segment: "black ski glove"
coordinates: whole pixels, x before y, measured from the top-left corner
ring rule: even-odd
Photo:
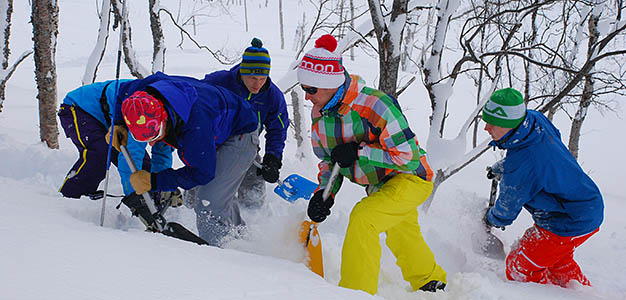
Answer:
[[[331,162],[339,164],[341,168],[344,168],[352,166],[354,162],[358,159],[358,153],[359,145],[355,142],[352,142],[344,144],[340,144],[334,147],[331,152]]]
[[[263,159],[262,168],[257,169],[257,175],[261,175],[265,181],[270,183],[274,183],[278,181],[280,174],[279,170],[282,166],[281,160],[275,156],[270,153],[265,154]]]
[[[502,178],[502,161],[498,161],[500,162],[496,162],[493,166],[488,166],[486,167],[487,175],[486,175],[489,180],[496,179],[494,180],[500,181]]]
[[[315,222],[319,223],[323,222],[330,213],[330,209],[334,203],[334,199],[332,195],[329,195],[328,198],[324,201],[322,196],[324,191],[325,190],[319,189],[313,196],[310,200],[308,206],[307,213],[310,219]]]

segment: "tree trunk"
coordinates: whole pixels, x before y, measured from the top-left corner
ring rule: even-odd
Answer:
[[[594,92],[593,74],[591,69],[589,73],[585,76],[584,85],[582,94],[577,111],[572,121],[569,139],[568,148],[576,160],[578,158],[580,134],[581,129],[587,115],[588,109],[592,101],[592,97]],[[600,16],[598,15],[591,15],[588,22],[589,35],[588,50],[587,56],[591,58],[594,47],[599,38],[598,23]]]
[[[304,108],[302,101],[300,100],[297,92],[293,88],[290,93],[293,111],[292,122],[294,129],[295,134],[294,134],[297,144],[297,149],[296,156],[299,160],[305,157],[305,150],[302,148],[305,136],[306,136],[306,129],[304,126],[303,118]]]
[[[245,29],[247,33],[248,31],[248,21],[247,4],[247,0],[244,0],[244,8],[245,24]]]
[[[0,0],[0,20],[5,20],[4,28],[0,28],[0,48],[1,46],[0,53],[2,54],[0,57],[0,65],[2,72],[0,72],[0,112],[2,112],[5,96],[6,84],[19,64],[27,58],[33,51],[27,51],[22,54],[13,65],[9,66],[10,46],[10,37],[11,19],[13,11],[13,0],[6,0],[2,1]]]
[[[32,7],[31,21],[33,28],[35,71],[38,92],[37,96],[39,103],[40,138],[51,149],[59,149],[58,136],[59,134],[56,115],[57,99],[55,51],[56,53],[56,43],[58,32],[58,6],[56,0],[33,0]]]
[[[1,40],[3,42],[2,49],[1,66],[4,71],[8,68],[8,63],[10,52],[9,43],[10,33],[11,19],[13,11],[13,0],[4,0],[6,1],[1,1],[3,5],[0,8],[0,19],[5,20],[4,28],[0,28]],[[2,98],[4,98],[4,91],[2,91]]]
[[[283,0],[279,0],[279,17],[280,35],[281,45],[281,49],[284,49],[284,30],[283,11]]]
[[[397,97],[397,82],[400,59],[400,44],[404,30],[408,8],[408,0],[394,0],[391,14],[390,25],[385,24],[382,14],[380,1],[375,0],[368,0],[369,7],[378,43],[379,67],[379,84],[378,89],[394,97]],[[396,29],[398,26],[402,26],[402,30],[389,30],[389,27]],[[398,36],[392,36],[392,34],[398,34]]]
[[[302,115],[303,113],[302,108],[302,104],[295,89],[292,89],[291,94],[290,92],[291,97],[293,110],[293,117],[292,121],[294,125],[295,134],[295,138],[297,143],[297,147],[301,146],[304,139],[302,132]]]
[[[8,67],[8,63],[10,52],[9,41],[10,43],[10,34],[11,18],[13,10],[13,0],[7,0],[5,1],[0,1],[0,19],[5,21],[4,28],[0,28],[0,39],[2,43],[1,55],[1,66],[2,70],[6,70]],[[3,104],[5,97],[5,81],[0,86],[0,112],[2,112]]]
[[[132,45],[132,40],[131,27],[128,18],[127,6],[124,12],[120,12],[123,6],[118,0],[111,0],[117,24],[123,29],[122,39],[124,58],[124,60],[129,69],[130,73],[134,76],[141,79],[150,75],[150,71],[139,63]]]
[[[109,33],[110,15],[110,1],[103,0],[100,18],[100,25],[98,31],[98,35],[96,44],[89,57],[85,70],[82,81],[82,85],[92,84],[96,79],[98,67],[101,62],[105,52]]]
[[[153,42],[153,51],[152,72],[153,74],[160,71],[163,72],[165,67],[165,53],[166,49],[164,41],[164,37],[160,20],[158,8],[160,7],[159,0],[149,0],[149,7],[150,25],[152,34]]]
[[[350,22],[350,26],[353,30],[354,28],[354,5],[353,0],[350,0]],[[351,61],[353,61],[355,60],[354,53],[354,47],[351,47],[350,49],[349,56]]]

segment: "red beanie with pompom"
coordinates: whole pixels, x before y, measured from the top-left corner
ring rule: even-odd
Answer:
[[[305,85],[320,88],[337,88],[342,85],[345,81],[344,69],[342,65],[341,55],[335,54],[334,52],[337,46],[337,41],[332,35],[326,34],[317,39],[315,43],[315,48],[307,52],[302,59],[298,67],[297,74],[299,83]]]

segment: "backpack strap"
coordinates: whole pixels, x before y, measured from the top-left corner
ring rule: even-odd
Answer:
[[[110,111],[106,95],[106,91],[108,87],[112,82],[108,82],[105,86],[102,91],[102,92],[101,96],[99,100],[102,112],[103,112],[106,123],[107,123],[106,126],[109,127],[111,126],[111,121],[110,114],[109,116]]]

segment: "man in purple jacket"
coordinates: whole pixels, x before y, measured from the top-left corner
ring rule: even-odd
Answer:
[[[257,116],[259,134],[265,128],[265,152],[262,163],[262,168],[258,169],[254,165],[250,167],[240,186],[238,193],[239,202],[249,207],[258,207],[262,205],[265,193],[265,184],[263,180],[274,184],[279,178],[279,171],[282,165],[282,156],[289,123],[285,100],[281,91],[269,78],[270,66],[270,57],[268,51],[263,47],[260,39],[254,38],[250,46],[244,51],[241,63],[228,70],[218,71],[205,75],[204,82],[223,87],[240,96],[252,105]],[[256,160],[260,160],[258,153]]]
[[[159,72],[146,78],[131,81],[120,85],[112,145],[118,149],[120,141],[125,142],[129,132],[136,141],[153,144],[164,142],[176,149],[179,157],[185,166],[175,169],[169,168],[159,172],[149,172],[141,170],[133,173],[129,179],[138,196],[147,191],[172,191],[179,187],[187,190],[195,188],[197,193],[194,205],[199,236],[211,245],[219,246],[222,239],[232,231],[245,224],[240,215],[239,209],[234,197],[244,175],[251,165],[258,147],[257,125],[254,112],[250,105],[225,89],[208,84],[194,78],[168,75]]]

